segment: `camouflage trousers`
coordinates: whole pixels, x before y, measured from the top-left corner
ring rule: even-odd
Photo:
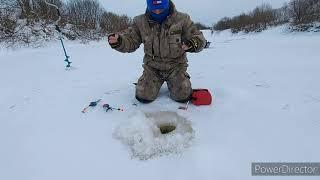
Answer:
[[[148,102],[154,101],[157,97],[160,89],[164,82],[166,82],[170,93],[170,98],[178,102],[184,102],[188,101],[191,95],[192,91],[191,83],[190,81],[190,77],[187,72],[187,65],[182,64],[174,67],[167,71],[161,71],[151,67],[145,64],[143,65],[144,69],[143,74],[139,79],[136,88],[136,98],[143,101]]]

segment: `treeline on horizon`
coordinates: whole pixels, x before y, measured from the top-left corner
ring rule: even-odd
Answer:
[[[40,46],[44,43],[52,39],[57,37],[54,24],[59,17],[55,8],[45,3],[45,0],[0,0],[0,42],[4,42],[8,46],[14,46],[18,45],[27,46]],[[64,3],[62,0],[47,0],[47,2],[58,6],[61,15],[61,19],[58,24],[64,36],[71,40],[79,40],[86,42],[93,40],[99,40],[105,37],[108,33],[121,31],[129,27],[132,23],[132,18],[126,15],[119,15],[105,10],[97,0],[70,0]],[[200,23],[196,23],[196,26],[201,29],[207,29],[210,28]]]
[[[243,13],[237,16],[231,17],[227,17],[223,18],[215,24],[213,26],[213,30],[220,31],[230,29],[232,33],[245,32],[260,32],[266,29],[271,26],[276,26],[284,24],[289,23],[292,31],[307,31],[314,27],[316,22],[320,22],[320,0],[292,0],[287,3],[285,3],[282,7],[274,10],[270,4],[263,4],[257,7],[249,13]],[[320,32],[320,24],[317,27]]]
[[[55,22],[59,17],[57,11],[54,7],[47,5],[44,0],[1,0],[0,5],[0,42],[6,42],[10,44],[14,44],[17,42],[28,44],[36,43],[41,44],[40,40],[47,41],[56,37]],[[78,39],[86,42],[92,40],[98,40],[104,37],[108,33],[125,29],[132,24],[132,19],[126,15],[119,15],[111,12],[107,12],[100,4],[97,0],[71,0],[65,3],[61,0],[47,0],[47,2],[58,6],[61,14],[61,20],[58,24],[62,31],[63,35],[69,39],[74,40]]]
[[[40,46],[44,43],[57,37],[54,24],[59,17],[55,8],[46,4],[44,0],[0,0],[0,41],[8,46],[13,46],[17,44],[24,46],[27,45]],[[220,31],[230,29],[234,33],[241,32],[259,32],[266,29],[270,26],[280,25],[289,22],[294,30],[306,31],[311,27],[313,22],[320,21],[320,0],[292,0],[279,9],[273,9],[271,5],[265,4],[257,7],[252,11],[248,13],[243,13],[238,16],[232,17],[225,17],[211,27],[196,22],[196,26],[200,29],[210,29]],[[132,24],[132,18],[126,15],[119,15],[105,10],[97,0],[70,0],[66,3],[61,0],[47,0],[47,2],[58,6],[62,17],[58,24],[60,27],[64,36],[71,40],[79,40],[86,42],[93,40],[99,40],[103,38],[110,32],[117,32],[125,29]]]

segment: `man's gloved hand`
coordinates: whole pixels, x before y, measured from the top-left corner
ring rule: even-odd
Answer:
[[[198,43],[196,39],[195,38],[191,38],[193,39],[188,40],[184,42],[183,41],[182,49],[187,52],[195,52],[198,47]]]
[[[182,44],[182,49],[186,52],[188,52],[189,48],[190,49],[192,48],[185,44],[187,43],[183,42]]]
[[[114,33],[113,34],[109,34],[108,37],[108,42],[112,48],[116,48],[120,46],[121,44],[121,39],[119,35]]]

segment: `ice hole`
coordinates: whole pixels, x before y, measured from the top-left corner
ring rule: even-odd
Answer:
[[[175,130],[176,128],[176,126],[172,124],[162,124],[158,126],[160,130],[161,134],[167,134]]]
[[[132,156],[142,160],[146,160],[153,157],[171,154],[174,153],[181,153],[187,148],[191,145],[195,135],[191,122],[184,117],[175,112],[165,111],[158,112],[149,112],[145,113],[141,112],[136,113],[128,118],[129,119],[122,123],[114,130],[114,137],[129,147],[132,153]]]

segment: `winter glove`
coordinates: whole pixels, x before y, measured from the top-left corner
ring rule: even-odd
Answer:
[[[183,43],[188,47],[190,48],[185,51],[187,52],[196,52],[196,49],[197,51],[199,45],[197,39],[198,38],[193,38],[189,40],[188,40],[185,42]]]
[[[117,41],[114,43],[110,43],[109,41],[111,36],[112,37],[116,37],[116,34],[113,33],[113,34],[108,35],[108,41],[110,45],[112,48],[116,48],[120,46],[122,42],[122,40],[120,36],[118,35]]]

